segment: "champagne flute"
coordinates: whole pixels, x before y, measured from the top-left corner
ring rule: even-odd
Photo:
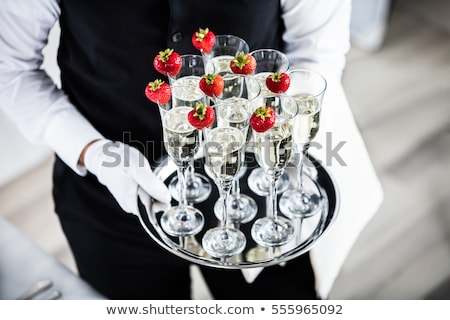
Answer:
[[[273,94],[267,87],[266,84],[266,78],[273,73],[280,72],[287,72],[290,66],[290,62],[286,55],[282,52],[278,50],[272,49],[258,49],[249,53],[255,58],[256,64],[256,68],[252,76],[258,81],[261,87],[261,95]]]
[[[186,172],[190,162],[194,157],[200,146],[200,140],[199,131],[189,124],[187,115],[198,102],[206,103],[206,96],[195,86],[179,86],[175,85],[171,87],[172,93],[171,100],[166,104],[159,104],[159,108],[163,125],[164,143],[165,148],[168,154],[177,166],[177,174],[180,186],[178,200],[178,205],[172,207],[163,213],[161,217],[161,226],[168,235],[180,237],[180,244],[184,237],[197,234],[203,228],[204,222],[204,216],[199,210],[187,204],[186,195]]]
[[[273,49],[258,49],[249,53],[255,58],[256,64],[256,68],[252,76],[260,85],[261,91],[261,95],[267,95],[274,94],[266,87],[266,78],[273,73],[278,72],[287,72],[290,66],[289,60],[283,52]],[[262,168],[254,168],[248,178],[248,187],[256,194],[262,196],[269,196],[270,180]],[[288,174],[285,171],[282,176],[277,181],[277,192],[280,193],[284,192],[288,187],[290,182]]]
[[[243,148],[245,141],[244,135],[240,129],[227,126],[217,127],[217,120],[214,125],[209,128],[204,128],[205,138],[204,150],[205,158],[205,169],[209,175],[213,178],[219,190],[222,207],[222,213],[221,226],[210,229],[205,233],[202,239],[202,245],[205,251],[213,257],[224,259],[239,254],[244,250],[246,243],[245,235],[239,230],[231,226],[228,222],[228,197],[234,180],[243,162],[244,153]]]
[[[301,69],[296,69],[289,72],[291,79],[291,85],[286,94],[294,98],[299,106],[299,110],[298,114],[294,120],[294,142],[299,156],[297,165],[298,179],[296,188],[285,192],[280,199],[280,210],[285,216],[298,220],[298,226],[297,230],[300,235],[303,218],[307,218],[319,213],[322,209],[322,197],[320,191],[316,188],[306,188],[304,183],[305,179],[310,177],[304,175],[304,160],[311,142],[315,137],[319,129],[319,121],[322,102],[327,86],[326,79],[320,74],[311,70]],[[313,182],[311,186],[317,186]]]
[[[202,51],[202,55],[209,59],[214,64],[215,73],[225,76],[233,74],[229,66],[231,61],[235,56],[237,52],[242,52],[249,53],[249,47],[246,41],[239,37],[232,35],[216,35],[216,41],[213,47],[210,52],[206,53]]]
[[[190,54],[181,55],[181,68],[179,72],[175,75],[168,75],[169,82],[171,86],[176,84],[181,85],[187,85],[198,86],[201,78],[205,74],[214,73],[214,64],[207,58],[201,55]]]
[[[258,107],[265,106],[273,108],[275,112],[275,124],[269,129],[263,132],[253,131],[255,143],[255,157],[259,165],[269,177],[270,181],[269,196],[270,201],[268,215],[255,221],[251,230],[251,234],[256,243],[262,246],[271,248],[283,245],[289,242],[294,237],[294,227],[290,220],[278,215],[277,204],[277,195],[276,188],[278,179],[283,173],[285,168],[291,159],[293,143],[293,120],[298,111],[298,107],[294,99],[288,96],[272,95],[267,95],[253,102],[255,111]]]
[[[241,75],[230,75],[224,79],[224,89],[221,95],[217,99],[216,113],[220,126],[224,124],[242,129],[246,141],[245,150],[251,137],[248,124],[250,115],[249,102],[259,96],[260,92],[260,85],[255,79]],[[229,199],[230,220],[237,226],[242,223],[246,223],[252,220],[256,216],[258,209],[256,201],[251,196],[240,193],[240,178],[244,176],[247,168],[246,164],[244,161],[234,181]],[[222,217],[220,200],[216,202],[214,209],[215,213],[218,218]]]
[[[253,100],[261,94],[261,88],[259,82],[254,79],[245,75],[239,74],[227,74],[224,78],[224,87],[222,92],[220,96],[216,97],[215,102],[218,103],[221,101],[231,98],[241,98],[249,100]]]
[[[250,101],[245,98],[232,97],[224,100],[215,105],[216,114],[218,127],[233,127],[239,129],[243,135],[246,144],[250,136],[249,131],[249,121],[250,117],[249,106]],[[258,208],[256,202],[252,197],[240,193],[240,185],[239,180],[245,173],[246,168],[244,160],[233,182],[231,193],[228,198],[228,219],[234,226],[238,227],[240,224],[249,222],[256,216]],[[220,199],[215,203],[214,210],[216,216],[220,221],[223,217],[223,207]],[[245,152],[245,143],[242,150]],[[243,160],[246,158],[244,154]]]
[[[174,76],[168,75],[169,82],[171,86],[184,85],[190,85],[198,87],[201,77],[205,74],[214,72],[214,66],[206,57],[199,55],[187,54],[181,56],[182,67],[178,73]],[[196,172],[195,173],[194,158],[189,163],[186,178],[186,201],[193,204],[205,201],[211,193],[212,189],[212,185],[206,177]],[[169,189],[173,198],[179,200],[178,196],[179,194],[180,184],[177,175],[169,183]]]

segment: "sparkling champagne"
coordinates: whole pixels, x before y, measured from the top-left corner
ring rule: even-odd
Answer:
[[[182,162],[191,160],[198,150],[200,142],[199,139],[199,131],[189,124],[187,118],[187,114],[193,109],[190,107],[178,107],[172,109],[165,114],[164,119],[164,144],[169,155],[176,161]]]
[[[267,172],[279,172],[283,170],[290,160],[292,153],[293,127],[289,122],[278,124],[276,124],[268,131],[260,133],[255,132],[255,157],[260,167]]]
[[[250,116],[248,110],[248,100],[243,98],[230,98],[225,100],[223,104],[216,105],[216,113],[218,120],[218,127],[231,127],[239,129],[247,140],[248,135],[249,125],[249,120]]]
[[[269,72],[261,72],[254,75],[254,79],[257,81],[260,86],[261,91],[260,95],[262,96],[265,95],[274,94],[267,88],[266,83],[266,78],[273,73]]]
[[[308,94],[297,94],[292,96],[296,101],[299,107],[299,111],[297,116],[295,117],[294,126],[294,142],[298,144],[304,144],[308,143],[313,139],[314,139],[319,129],[320,111],[320,105],[318,100],[312,96]]]
[[[208,132],[208,141],[205,145],[205,153],[206,157],[205,168],[208,174],[214,179],[223,182],[231,182],[241,168],[243,158],[243,154],[241,150],[245,138],[239,129],[228,127],[218,127]]]
[[[235,58],[233,56],[224,55],[222,56],[217,56],[211,59],[212,64],[213,62],[215,73],[224,76],[231,75],[233,74],[230,68],[230,61]]]
[[[178,79],[173,83],[172,88],[172,98],[182,101],[187,106],[191,107],[195,107],[195,103],[203,96],[203,94],[199,87],[199,84],[201,77],[197,76],[186,76]]]

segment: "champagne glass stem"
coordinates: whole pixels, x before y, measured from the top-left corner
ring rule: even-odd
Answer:
[[[189,160],[189,164],[187,168],[187,179],[194,179],[195,170],[194,169],[194,162],[193,158],[190,162]]]
[[[183,248],[184,250],[186,245],[185,238],[184,236],[180,236],[178,237],[179,241],[179,246]]]
[[[235,178],[237,179],[234,179],[232,184],[231,193],[235,202],[235,204],[237,207],[236,211],[237,210],[240,210],[240,190],[239,179]],[[233,223],[233,227],[237,229],[241,228],[240,227],[240,224],[237,220]]]
[[[190,160],[186,170],[185,183],[185,198],[187,203],[188,201],[188,193],[187,189],[189,185],[192,186],[192,184],[195,178],[194,167],[194,159]],[[193,205],[193,202],[189,202],[188,205]]]
[[[234,198],[238,200],[239,199],[240,191],[240,186],[239,179],[234,179],[233,182],[232,189],[232,193],[234,197]]]
[[[268,258],[272,259],[275,255],[275,248],[273,247],[268,247],[267,250]]]
[[[224,233],[225,236],[226,234],[226,228],[228,221],[227,207],[228,201],[228,195],[230,192],[230,188],[231,190],[232,183],[226,182],[220,182],[220,197],[222,200],[222,229]]]
[[[271,174],[270,177],[270,182],[269,197],[271,202],[270,205],[270,212],[273,219],[276,220],[277,218],[277,202],[276,185],[278,178],[279,175],[275,174]]]
[[[199,136],[200,146],[199,150],[202,150],[203,148],[203,146],[205,142],[205,135],[204,131],[205,129],[201,130],[198,131]],[[191,160],[193,164],[195,159],[195,158]]]
[[[222,200],[222,217],[221,234],[222,240],[228,241],[229,235],[227,231],[228,217],[227,208],[228,200],[228,196],[230,192],[232,185],[232,183],[227,183],[222,181],[221,183],[220,181],[220,196]],[[224,256],[219,259],[223,262],[222,263],[226,262],[226,256]]]
[[[179,165],[177,165],[177,170],[178,180],[180,185],[179,190],[179,202],[180,214],[185,213],[187,205],[186,194],[186,172],[188,167],[188,163],[183,163]]]
[[[266,217],[270,217],[271,215],[271,201],[270,197],[265,197],[266,201]]]
[[[296,244],[297,244],[301,243],[302,227],[303,223],[303,218],[300,217],[295,219],[296,225],[296,240],[295,238]]]
[[[309,147],[309,144],[303,144],[299,153],[298,175],[298,179],[297,186],[298,191],[301,192],[303,191],[303,173],[304,161],[306,153]]]

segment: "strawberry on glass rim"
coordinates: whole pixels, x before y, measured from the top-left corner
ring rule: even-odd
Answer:
[[[273,127],[275,123],[276,117],[276,115],[274,109],[269,106],[261,106],[256,109],[253,113],[250,119],[250,125],[254,131],[261,133],[266,131]]]
[[[180,55],[172,49],[168,48],[163,51],[161,51],[154,57],[153,61],[153,65],[156,70],[160,73],[165,76],[169,75],[173,77],[176,76],[181,69],[182,65],[182,60]]]
[[[218,97],[221,95],[224,88],[224,81],[222,76],[218,74],[209,74],[202,76],[199,83],[199,87],[205,94],[206,95],[210,97]]]
[[[205,53],[209,53],[211,51],[215,44],[216,40],[215,34],[208,28],[199,28],[192,36],[191,40],[193,45],[197,50],[202,51]]]
[[[171,97],[171,88],[169,84],[160,79],[156,79],[148,84],[145,89],[145,94],[148,99],[153,102],[159,104],[167,104]]]
[[[213,108],[207,104],[198,102],[196,105],[196,107],[191,110],[188,114],[188,120],[190,124],[194,127],[199,130],[201,130],[210,126],[211,126],[215,119],[215,113]]]
[[[238,74],[248,75],[252,74],[255,70],[257,64],[255,58],[251,55],[247,53],[240,51],[238,52],[237,52],[235,56],[230,62],[230,68],[233,73]]]
[[[266,79],[266,85],[267,87],[271,92],[279,94],[287,91],[290,85],[290,76],[285,72],[277,72],[270,74]]]

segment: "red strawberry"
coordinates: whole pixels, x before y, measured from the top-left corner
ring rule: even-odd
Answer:
[[[275,124],[276,116],[274,109],[268,106],[261,106],[255,110],[250,119],[250,126],[257,132],[264,132],[270,129]]]
[[[235,59],[232,59],[230,63],[230,67],[233,73],[237,74],[241,74],[248,75],[253,73],[256,68],[256,61],[254,57],[249,54],[247,54],[243,52],[238,52],[234,58]]]
[[[200,28],[192,35],[192,43],[193,45],[197,50],[202,51],[206,53],[209,53],[215,44],[216,38],[214,33],[207,28],[204,29]]]
[[[287,91],[290,85],[290,77],[287,73],[283,72],[279,72],[281,73],[274,73],[270,75],[266,78],[266,85],[269,90],[275,93],[283,93]]]
[[[165,76],[169,75],[174,77],[179,72],[182,66],[182,61],[180,55],[172,49],[168,49],[159,52],[159,54],[154,57],[153,64],[157,71]]]
[[[170,100],[171,96],[171,89],[168,83],[165,82],[159,79],[156,80],[152,82],[151,82],[146,86],[145,90],[145,94],[147,98],[151,101],[155,103],[161,104],[165,104]]]
[[[203,103],[197,103],[195,108],[192,109],[188,114],[188,119],[189,123],[197,129],[200,130],[206,127],[209,127],[213,123],[215,119],[215,115],[214,110],[213,108]]]
[[[199,83],[200,88],[207,96],[212,97],[216,97],[220,96],[223,90],[224,86],[224,81],[222,76],[218,74],[207,74],[202,77]]]

